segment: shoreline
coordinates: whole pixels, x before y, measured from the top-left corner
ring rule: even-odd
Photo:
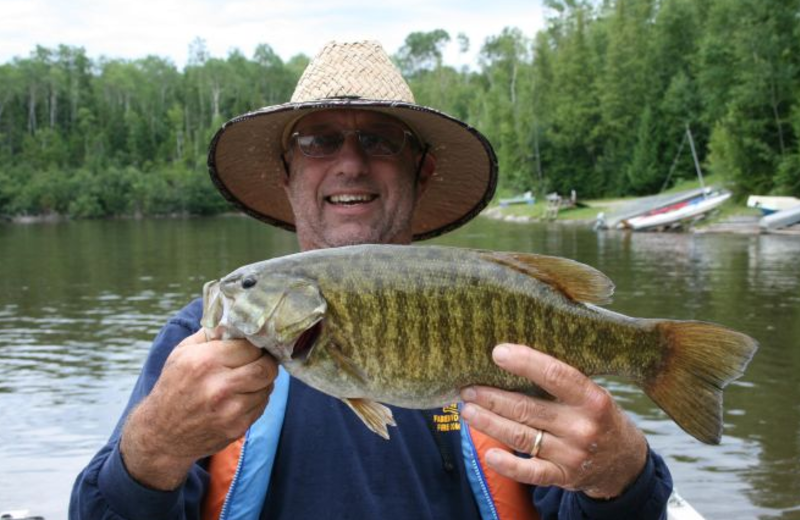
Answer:
[[[686,229],[672,229],[664,231],[643,231],[652,233],[657,232],[705,234],[773,235],[793,236],[800,237],[800,224],[796,224],[787,228],[769,231],[761,229],[759,225],[760,216],[735,214],[710,222],[702,220]],[[505,214],[500,206],[493,206],[482,211],[479,215],[483,217],[498,221],[521,224],[540,223],[548,223],[567,226],[584,226],[591,229],[595,223],[595,218],[564,218],[548,219],[524,215]],[[77,220],[65,215],[53,214],[44,215],[30,215],[0,218],[0,224],[30,225],[35,224],[55,224]],[[126,215],[93,220],[127,220],[196,218],[219,217],[243,217],[247,216],[237,212],[225,212],[213,215],[197,215],[177,213],[161,215]]]
[[[669,233],[716,234],[762,235],[779,235],[800,237],[800,224],[781,229],[768,231],[761,228],[759,224],[761,216],[755,215],[734,213],[718,220],[708,221],[702,219],[687,228],[673,229],[662,231],[638,231],[646,233],[664,232]],[[593,228],[596,219],[578,218],[564,218],[548,219],[524,215],[505,214],[500,206],[494,206],[484,210],[480,215],[495,220],[506,222],[523,224],[532,223],[552,223],[562,225],[575,225]],[[597,207],[598,211],[604,209]]]
[[[219,217],[247,217],[245,214],[233,211],[228,211],[220,213],[205,215],[175,212],[177,213],[148,215],[140,214],[122,215],[99,218],[73,218],[67,215],[56,214],[54,213],[42,215],[26,215],[10,217],[0,217],[0,224],[14,224],[19,225],[42,224],[55,224],[73,221],[87,221],[92,220],[96,221],[135,220],[145,220],[147,219],[158,220],[198,218]]]

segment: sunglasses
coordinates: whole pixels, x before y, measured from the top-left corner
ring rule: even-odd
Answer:
[[[348,135],[355,134],[358,140],[359,145],[365,154],[370,157],[387,157],[399,155],[409,140],[414,144],[418,144],[417,140],[413,133],[401,127],[394,125],[378,125],[367,129],[351,130],[344,130],[333,128],[315,128],[294,132],[290,139],[295,142],[303,155],[314,158],[330,157],[338,153],[341,149]]]

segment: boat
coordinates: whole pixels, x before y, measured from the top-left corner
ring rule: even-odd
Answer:
[[[678,493],[674,488],[669,498],[667,506],[667,520],[705,520],[703,516],[696,510],[682,497]]]
[[[655,209],[625,220],[620,223],[621,227],[639,230],[670,227],[680,225],[684,222],[700,218],[723,203],[731,197],[731,192],[724,190],[716,191],[711,189],[699,196]]]
[[[701,515],[682,497],[678,493],[674,488],[668,500],[667,509],[667,520],[705,520],[705,518]],[[18,510],[14,511],[5,511],[0,514],[0,520],[46,520],[41,516],[31,516],[29,510]]]
[[[763,230],[768,231],[784,228],[800,223],[800,205],[772,213],[761,218],[759,222],[759,225]]]
[[[696,188],[675,193],[655,195],[651,196],[638,198],[624,205],[619,211],[607,216],[603,214],[602,223],[598,223],[600,228],[615,229],[620,228],[624,228],[623,222],[661,208],[674,205],[692,199],[711,191],[707,188]]]
[[[505,207],[509,205],[518,204],[523,204],[533,205],[535,202],[535,198],[530,190],[523,194],[512,198],[500,199],[499,203],[501,207]]]
[[[794,197],[784,196],[766,196],[752,195],[748,197],[747,204],[748,207],[759,209],[763,215],[769,215],[777,212],[795,207],[800,206],[800,199]]]
[[[0,520],[46,520],[41,516],[31,516],[29,510],[15,510],[11,511],[6,511],[0,512]]]
[[[607,228],[612,229],[617,228],[639,230],[665,229],[681,225],[685,222],[701,218],[731,197],[731,192],[705,185],[691,130],[687,123],[685,134],[663,187],[667,185],[672,175],[685,142],[689,142],[697,176],[700,183],[700,188],[672,194],[658,195],[639,199],[627,205],[619,212],[607,218],[603,213],[598,215],[595,229]]]

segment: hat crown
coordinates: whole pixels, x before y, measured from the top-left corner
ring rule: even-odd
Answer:
[[[300,79],[291,99],[292,104],[329,99],[364,99],[415,103],[413,95],[408,85],[379,43],[374,41],[362,41],[358,42],[330,42],[310,62]]]

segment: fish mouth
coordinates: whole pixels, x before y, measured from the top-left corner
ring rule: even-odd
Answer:
[[[311,327],[302,333],[295,343],[292,351],[291,358],[294,361],[305,362],[310,354],[316,342],[319,338],[322,331],[322,321],[320,320]]]

